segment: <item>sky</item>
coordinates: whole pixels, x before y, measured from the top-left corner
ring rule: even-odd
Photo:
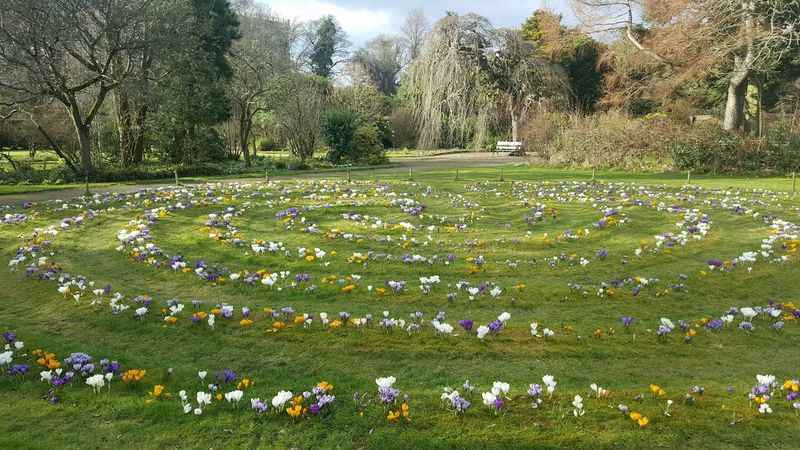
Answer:
[[[566,0],[398,0],[391,1],[371,0],[260,0],[274,12],[283,17],[300,21],[313,20],[325,15],[334,15],[348,35],[353,45],[357,47],[379,34],[397,34],[409,10],[421,8],[432,23],[449,11],[464,13],[472,12],[487,17],[496,27],[506,27],[519,26],[536,9],[545,7],[563,14],[566,22],[573,22],[571,10]]]

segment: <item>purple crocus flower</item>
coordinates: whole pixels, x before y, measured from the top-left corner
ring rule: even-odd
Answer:
[[[470,408],[471,404],[469,401],[462,397],[458,396],[452,400],[452,408],[456,411],[460,412],[464,412]]]
[[[60,376],[55,374],[51,379],[51,385],[56,388],[61,387],[67,384],[72,380],[74,376],[74,372],[69,371]]]
[[[258,414],[262,414],[266,413],[269,409],[268,405],[259,399],[260,400],[254,401],[252,403],[252,409]]]
[[[236,373],[232,370],[227,368],[223,370],[224,371],[218,373],[216,377],[219,382],[230,383],[232,383],[236,378]]]
[[[504,405],[504,401],[499,397],[498,397],[494,400],[493,405],[493,407],[498,411],[502,409]]]
[[[710,330],[715,331],[720,330],[723,326],[724,324],[722,320],[718,319],[712,319],[714,320],[710,320],[706,325],[706,329],[707,328]]]
[[[15,341],[17,336],[15,332],[9,331],[7,331],[3,333],[3,337],[5,341],[7,344],[11,344]]]
[[[627,316],[623,316],[621,319],[624,326],[627,327],[628,327],[633,323],[634,319],[633,317]]]
[[[396,399],[399,395],[399,390],[392,387],[379,387],[379,393],[380,401],[385,404],[394,403]]]
[[[100,362],[101,369],[103,373],[112,373],[116,375],[120,374],[121,368],[120,364],[116,361],[110,361],[107,359],[102,359]]]
[[[542,389],[541,385],[537,384],[531,384],[527,392],[529,396],[533,397],[537,397],[542,393]]]
[[[472,330],[474,323],[474,321],[469,319],[464,319],[459,321],[459,325],[466,331],[468,332]]]
[[[23,376],[27,374],[29,372],[30,368],[27,364],[16,364],[11,367],[11,368],[9,372],[12,376]]]

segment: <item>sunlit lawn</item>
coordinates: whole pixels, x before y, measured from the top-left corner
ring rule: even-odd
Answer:
[[[281,256],[255,255],[208,238],[207,215],[249,200],[228,193],[222,203],[175,212],[152,225],[154,241],[168,253],[236,270],[259,269],[310,273],[317,290],[273,290],[239,284],[211,285],[192,275],[135,262],[117,250],[116,233],[143,211],[139,201],[133,210],[120,207],[58,237],[53,256],[67,273],[110,284],[128,298],[146,294],[156,300],[149,320],[134,321],[131,310],[117,317],[84,299],[78,304],[59,295],[56,283],[27,279],[19,272],[0,271],[0,331],[15,330],[28,349],[43,348],[62,358],[76,351],[118,360],[125,368],[145,368],[148,374],[139,386],[126,386],[118,381],[97,396],[81,382],[66,389],[58,406],[41,399],[48,387],[38,380],[38,368],[23,381],[0,375],[1,410],[0,448],[219,447],[374,448],[501,448],[568,447],[795,448],[800,420],[781,397],[771,401],[775,413],[761,418],[746,399],[758,373],[774,373],[780,380],[800,376],[800,325],[789,322],[780,334],[759,323],[752,334],[736,329],[736,322],[714,334],[695,324],[699,334],[686,344],[680,330],[663,341],[654,336],[661,317],[692,322],[720,316],[730,308],[800,300],[796,255],[786,264],[757,263],[751,273],[742,267],[729,273],[708,273],[708,259],[728,260],[757,247],[770,230],[763,221],[726,211],[703,201],[723,193],[698,192],[696,201],[681,203],[710,214],[714,224],[707,238],[670,251],[635,258],[633,250],[657,234],[675,230],[676,215],[641,206],[624,207],[630,221],[620,228],[592,229],[602,214],[590,203],[536,200],[538,182],[591,179],[591,172],[509,166],[502,168],[458,170],[415,171],[355,171],[350,176],[364,191],[385,182],[396,192],[408,192],[426,207],[426,218],[412,217],[378,199],[367,206],[352,206],[331,199],[332,207],[304,212],[305,220],[327,230],[335,228],[369,236],[391,234],[393,242],[332,240],[302,232],[299,225],[287,231],[274,215],[280,209],[321,204],[294,192],[288,202],[268,208],[262,198],[249,199],[255,205],[236,221],[245,239],[281,240],[294,255],[298,247],[326,249],[330,265]],[[323,379],[333,383],[338,403],[331,417],[292,421],[288,416],[256,418],[245,401],[237,411],[224,402],[210,406],[202,416],[184,415],[177,399],[148,402],[149,392],[159,382],[172,393],[202,389],[197,370],[214,373],[227,367],[256,381],[248,395],[269,400],[279,390],[303,391]],[[384,310],[401,319],[421,310],[429,321],[442,310],[457,336],[441,337],[426,323],[419,334],[394,331],[289,327],[276,333],[263,309],[291,306],[298,312],[381,316]],[[241,328],[237,320],[221,320],[214,331],[203,324],[191,325],[185,312],[174,326],[164,325],[156,310],[173,298],[204,301],[204,309],[223,302],[256,310],[253,328]],[[376,393],[375,377],[397,376],[396,387],[410,396],[411,423],[390,424],[378,404],[359,415],[351,398],[354,392]],[[0,225],[0,251],[9,260],[21,243],[17,235],[79,213],[35,207],[35,218],[22,225]],[[347,255],[370,251],[394,254],[457,255],[452,265],[420,265],[372,261],[366,266],[346,262]],[[693,183],[707,188],[792,190],[791,178],[693,177]],[[417,244],[399,248],[404,231],[373,232],[342,219],[341,214],[352,212],[415,224]],[[673,194],[686,182],[686,174],[636,174],[597,172],[598,181],[635,183],[625,188],[638,199],[634,186],[666,185]],[[444,386],[459,388],[467,378],[476,386],[472,408],[461,418],[443,410],[439,397]],[[658,278],[658,286],[634,296],[628,287],[605,299],[595,295],[600,282],[629,277]],[[510,383],[512,398],[505,413],[495,416],[481,403],[480,396],[496,379]],[[482,341],[458,328],[461,318],[487,324],[504,311],[512,314],[507,329]],[[532,409],[525,393],[530,383],[540,383],[543,375],[553,374],[559,382],[555,397],[539,410]],[[495,283],[505,290],[496,300],[484,295],[470,301],[462,290],[452,302],[446,298],[460,280]],[[796,222],[800,203],[786,196],[762,206],[763,212]],[[458,233],[426,229],[436,221],[430,216],[468,217],[468,230]],[[539,201],[557,209],[557,219],[529,226],[523,218]],[[328,274],[343,278],[353,273],[364,277],[351,295],[319,281]],[[365,286],[383,286],[387,280],[407,280],[406,292],[379,296]],[[642,429],[616,409],[621,402],[651,418],[651,423]],[[531,337],[528,325],[534,320],[557,332],[550,341]],[[419,276],[440,275],[443,281],[426,296],[419,291]],[[550,269],[546,259],[563,254],[568,261],[585,256],[593,260],[587,267],[567,262]],[[572,242],[555,240],[562,231],[591,228],[589,237]],[[586,415],[575,419],[570,402],[576,393],[585,397]],[[693,405],[686,404],[683,397],[696,384],[706,390]],[[489,262],[472,275],[467,258],[482,255]],[[592,382],[611,390],[610,398],[590,398]],[[527,181],[531,207],[524,208],[517,193]],[[481,209],[464,208],[450,193],[479,204]],[[653,399],[648,385],[661,385],[667,395]],[[588,286],[586,296],[569,289],[569,282]],[[668,286],[683,281],[686,291],[661,292]],[[626,332],[619,318],[635,317],[634,327]],[[606,260],[592,259],[599,249],[609,250]],[[670,417],[664,415],[667,399],[674,400]],[[504,261],[520,261],[514,269]],[[344,185],[346,175],[334,176]]]

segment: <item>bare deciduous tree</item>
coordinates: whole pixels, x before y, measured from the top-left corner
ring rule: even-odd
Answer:
[[[290,74],[271,84],[271,97],[275,102],[275,113],[284,138],[288,144],[293,154],[304,161],[312,157],[319,141],[322,118],[326,103],[330,93],[330,87],[326,79],[320,77],[297,74]]]
[[[419,56],[427,34],[430,29],[429,23],[423,9],[414,9],[409,12],[401,28],[402,41],[406,52],[407,64],[414,60]]]
[[[513,142],[519,142],[519,125],[526,117],[531,108],[545,101],[554,102],[565,101],[569,90],[567,78],[563,69],[537,56],[533,43],[525,39],[519,30],[506,29],[498,31],[498,41],[495,48],[486,55],[484,69],[492,85],[501,96],[501,102],[507,110],[511,120],[512,138]]]
[[[79,143],[81,168],[84,175],[90,175],[92,171],[91,127],[110,92],[133,71],[133,62],[130,57],[131,53],[142,49],[147,45],[139,31],[152,13],[150,0],[127,1],[123,0],[6,0],[0,13],[0,86],[15,103],[24,104],[44,98],[51,98],[61,103],[71,117]],[[119,70],[114,70],[114,61],[120,61]]]
[[[243,0],[236,3],[236,10],[239,17],[241,38],[234,44],[230,60],[233,71],[233,76],[229,90],[234,110],[234,120],[238,126],[234,144],[239,146],[237,153],[243,155],[247,167],[251,166],[251,156],[248,145],[253,127],[254,116],[268,109],[268,100],[266,95],[271,81],[276,77],[293,69],[292,50],[295,45],[295,34],[291,23],[270,14],[268,10],[250,0]]]

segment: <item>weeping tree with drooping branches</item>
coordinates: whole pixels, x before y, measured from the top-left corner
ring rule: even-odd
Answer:
[[[522,34],[514,30],[497,30],[483,17],[471,14],[461,16],[450,13],[434,25],[428,35],[421,53],[410,68],[406,80],[406,96],[411,106],[419,134],[418,147],[429,148],[481,146],[492,124],[511,124],[512,136],[516,141],[518,126],[531,106],[551,97],[563,97],[565,87],[563,71],[537,57],[531,42],[524,40]]]
[[[418,144],[419,148],[466,147],[475,132],[475,123],[480,111],[487,106],[488,100],[481,82],[481,72],[477,57],[491,46],[494,30],[485,18],[471,14],[462,16],[449,14],[436,24],[427,37],[421,53],[411,66],[406,79],[408,96],[418,128],[419,139]]]

